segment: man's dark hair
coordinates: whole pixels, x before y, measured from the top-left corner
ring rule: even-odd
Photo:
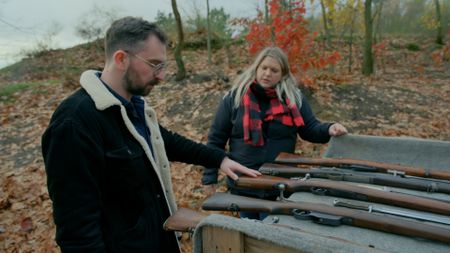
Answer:
[[[105,54],[106,58],[111,57],[114,53],[116,51],[120,49],[127,50],[133,52],[139,51],[142,47],[141,43],[147,39],[151,35],[156,36],[162,43],[167,44],[167,36],[155,23],[151,23],[141,18],[131,17],[125,17],[120,19],[113,22],[109,28],[106,33],[105,40]]]

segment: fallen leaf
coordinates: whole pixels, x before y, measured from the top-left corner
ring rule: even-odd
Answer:
[[[25,232],[29,232],[33,230],[33,223],[31,218],[27,217],[22,220],[20,226],[21,224],[21,230]]]

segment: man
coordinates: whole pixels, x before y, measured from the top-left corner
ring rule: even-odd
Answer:
[[[48,128],[42,137],[42,146],[47,175],[49,195],[53,202],[53,208],[57,242],[63,252],[180,252],[174,233],[162,231],[163,221],[176,209],[168,160],[199,164],[208,167],[219,166],[228,176],[237,179],[237,172],[257,177],[257,173],[227,158],[224,152],[192,141],[169,131],[158,125],[154,110],[146,105],[142,97],[148,94],[155,85],[163,78],[166,61],[166,35],[154,25],[139,18],[127,17],[114,22],[108,30],[105,39],[105,66],[103,72],[85,71],[80,78],[81,88],[62,102],[53,115]]]

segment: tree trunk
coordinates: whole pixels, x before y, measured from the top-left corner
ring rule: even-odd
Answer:
[[[264,4],[265,8],[265,17],[264,15],[265,19],[264,18],[265,22],[266,25],[269,24],[269,11],[268,0],[265,0],[265,6]]]
[[[348,44],[349,46],[348,65],[348,73],[351,73],[352,71],[353,57],[353,40],[354,36],[353,36],[355,28],[355,22],[357,14],[357,8],[358,4],[357,2],[357,6],[352,6],[350,24],[350,36]]]
[[[209,0],[206,0],[207,6],[207,46],[208,60],[208,64],[212,64],[211,55],[211,29],[210,24],[209,7]]]
[[[268,24],[270,23],[270,18],[269,14],[270,16],[269,4],[268,0],[265,0],[265,11],[266,17],[265,21],[267,25]],[[271,42],[274,43],[275,43],[275,27],[271,26]]]
[[[173,12],[176,20],[176,24],[178,33],[178,41],[175,48],[174,52],[174,56],[177,64],[177,68],[176,81],[179,81],[184,79],[186,75],[186,72],[184,64],[182,57],[182,51],[184,43],[184,36],[182,24],[180,15],[177,6],[176,0],[171,0]]]
[[[352,57],[353,57],[353,28],[350,33],[350,39],[348,43],[349,47],[348,62],[348,73],[351,73],[352,71],[352,67],[353,61]]]
[[[330,30],[329,32],[327,17],[325,5],[323,0],[320,0],[320,3],[322,12],[322,16],[324,27],[325,36],[326,44],[329,49],[330,46]]]
[[[376,24],[375,25],[374,33],[373,35],[374,43],[378,43],[382,41],[381,26],[380,27],[381,20],[381,16],[383,8],[383,1],[379,1],[376,11],[376,12],[373,19]]]
[[[365,25],[365,40],[364,47],[363,62],[363,66],[362,73],[367,76],[373,74],[374,70],[372,46],[373,38],[372,39],[373,33],[372,31],[373,21],[371,8],[372,4],[372,0],[366,0],[365,3],[364,15]]]
[[[437,28],[437,32],[436,43],[439,44],[443,45],[444,44],[443,39],[443,25],[441,13],[440,9],[440,5],[439,0],[435,0],[436,14],[436,19],[438,24]]]

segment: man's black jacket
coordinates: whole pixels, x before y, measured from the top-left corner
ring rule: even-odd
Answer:
[[[146,107],[147,121],[151,134],[152,152],[146,142],[136,131],[127,117],[125,109],[100,81],[93,70],[82,74],[81,81],[82,88],[62,102],[53,115],[49,126],[42,138],[42,150],[46,168],[49,194],[53,204],[53,211],[56,228],[56,240],[63,252],[178,252],[179,248],[173,233],[162,231],[162,223],[176,207],[172,190],[169,164],[168,160],[199,164],[205,166],[219,166],[225,155],[223,151],[206,147],[171,132],[158,125],[154,111],[150,107]]]

